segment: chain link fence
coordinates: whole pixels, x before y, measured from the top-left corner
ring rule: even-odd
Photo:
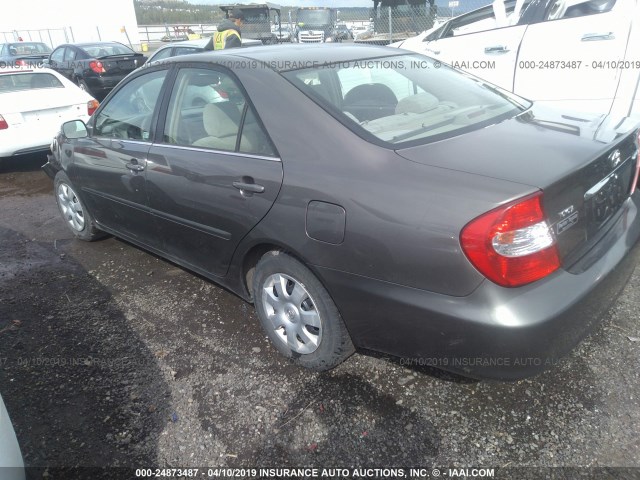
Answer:
[[[371,0],[371,7],[351,7],[346,0],[345,6],[325,7],[278,7],[272,4],[223,4],[212,14],[203,15],[202,23],[138,25],[138,33],[141,44],[136,46],[144,51],[152,50],[162,43],[213,36],[219,23],[225,19],[227,10],[241,8],[245,16],[245,22],[242,28],[243,37],[262,40],[264,44],[295,41],[302,43],[337,42],[352,42],[384,45],[413,36],[437,26],[452,17],[490,4],[490,0]],[[91,32],[91,39],[85,38],[88,32],[74,32],[72,27],[44,29],[0,31],[0,42],[32,41],[45,43],[52,48],[64,43],[100,40],[107,41],[121,39],[108,38],[97,25]]]
[[[7,31],[0,32],[0,43],[9,43],[25,41],[26,42],[42,42],[53,48],[58,45],[64,43],[73,42],[73,34],[70,28],[58,28],[54,29],[17,30]]]
[[[185,40],[197,36],[212,36],[217,26],[226,16],[226,12],[234,8],[242,9],[245,19],[242,32],[244,38],[258,39],[266,43],[297,41],[301,43],[342,42],[352,42],[384,45],[411,37],[444,23],[448,19],[491,3],[490,0],[371,0],[371,7],[352,7],[345,1],[345,6],[325,7],[279,7],[272,4],[228,4],[219,6],[219,11],[207,15],[202,24],[140,25],[139,30],[141,41],[147,43]]]

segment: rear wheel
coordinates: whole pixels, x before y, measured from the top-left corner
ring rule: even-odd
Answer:
[[[93,95],[88,86],[84,80],[78,79],[77,82],[77,84],[80,89],[93,96]]]
[[[67,226],[76,237],[85,241],[92,241],[104,237],[106,234],[98,229],[93,218],[76,193],[67,176],[62,170],[56,174],[54,181],[54,190],[57,204],[60,212]]]
[[[253,279],[253,293],[257,314],[266,333],[278,351],[301,366],[319,371],[329,370],[348,358],[355,350],[345,325],[333,301],[324,287],[308,268],[292,257],[281,252],[269,252],[258,262]]]

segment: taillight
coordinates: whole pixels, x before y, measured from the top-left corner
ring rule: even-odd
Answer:
[[[637,188],[637,184],[640,172],[640,128],[636,133],[636,166],[635,173],[633,181],[631,185],[631,193],[633,194]]]
[[[92,71],[99,74],[101,73],[105,73],[106,71],[101,61],[91,61],[89,65]]]
[[[463,250],[473,265],[486,277],[499,285],[507,287],[517,287],[536,281],[548,275],[560,267],[560,261],[553,234],[546,220],[541,202],[543,192],[538,192],[486,213],[468,223],[463,229],[460,237]]]
[[[8,129],[8,124],[6,120],[0,114],[0,130]]]
[[[87,102],[87,112],[90,117],[96,110],[99,106],[99,102],[97,100],[93,99]]]
[[[15,63],[16,66],[27,66],[27,62],[23,59],[17,59]]]

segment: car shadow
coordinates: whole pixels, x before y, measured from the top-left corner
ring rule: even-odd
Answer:
[[[15,172],[21,172],[36,171],[40,169],[42,165],[47,162],[47,152],[41,152],[29,154],[19,155],[11,157],[0,157],[0,173]]]
[[[49,242],[30,241],[15,231],[0,227],[0,324],[0,390],[12,420],[22,450],[28,478],[42,478],[45,473],[55,478],[97,478],[96,472],[83,471],[89,467],[156,467],[158,440],[170,416],[170,391],[155,355],[139,337],[132,323],[118,307],[108,290],[75,261],[58,250]]]

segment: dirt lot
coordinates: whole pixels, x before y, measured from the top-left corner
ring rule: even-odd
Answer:
[[[640,467],[640,278],[637,273],[596,332],[560,364],[540,376],[516,383],[475,382],[431,369],[403,367],[399,360],[362,352],[328,374],[316,374],[291,366],[270,347],[261,331],[252,306],[199,277],[113,237],[90,244],[73,240],[57,213],[50,180],[38,169],[45,157],[31,155],[3,164],[0,176],[0,391],[10,412],[27,466],[43,468],[29,471],[30,478],[72,478],[55,473],[54,467],[121,465],[139,468],[200,466],[261,467],[421,466],[425,467],[582,466]],[[614,476],[636,477],[640,469],[611,472]]]

